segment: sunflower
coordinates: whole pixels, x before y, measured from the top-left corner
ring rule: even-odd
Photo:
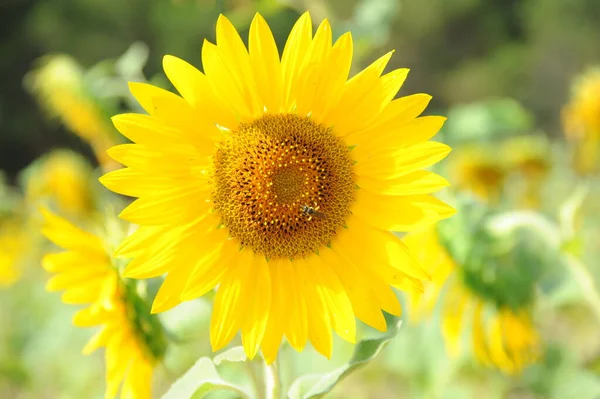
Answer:
[[[464,190],[471,192],[478,197],[483,200],[490,203],[495,203],[500,199],[508,172],[506,162],[496,148],[484,145],[473,145],[462,148],[460,154],[453,160],[452,167],[452,176],[458,187]]]
[[[509,138],[502,145],[501,150],[508,162],[509,166],[511,172],[517,172],[525,186],[521,190],[519,202],[522,207],[534,209],[539,209],[542,204],[544,182],[548,176],[551,168],[552,158],[552,153],[550,144],[546,138],[542,136],[526,135]]]
[[[574,83],[571,101],[562,109],[563,124],[566,138],[574,144],[574,167],[577,172],[584,175],[597,171],[600,157],[600,68],[594,68],[580,76]]]
[[[48,272],[56,274],[48,282],[46,287],[48,291],[65,291],[62,296],[62,302],[69,304],[84,304],[89,306],[77,312],[73,319],[74,324],[80,327],[101,326],[101,330],[90,340],[83,350],[83,354],[88,354],[100,347],[105,347],[106,367],[106,384],[105,399],[115,398],[121,386],[121,398],[149,399],[151,395],[151,382],[154,365],[163,356],[162,331],[155,317],[140,311],[142,301],[119,277],[100,237],[80,229],[67,221],[46,210],[42,210],[45,221],[42,231],[45,236],[57,245],[66,249],[65,252],[46,254],[42,261],[43,266]]]
[[[94,198],[91,182],[92,169],[89,163],[80,155],[71,151],[62,149],[53,151],[35,161],[24,173],[24,182],[25,200],[31,207],[36,207],[45,202],[49,202],[63,213],[80,218],[89,217],[95,209]]]
[[[488,296],[492,289],[485,287],[485,295],[482,290],[473,289],[475,279],[467,267],[458,265],[442,243],[437,230],[433,227],[422,231],[408,234],[405,238],[405,242],[417,260],[428,266],[433,280],[426,284],[423,294],[412,294],[409,299],[411,321],[418,322],[425,316],[430,314],[444,292],[444,298],[442,308],[442,331],[447,351],[453,358],[461,352],[461,342],[463,326],[470,323],[472,327],[471,331],[472,349],[477,360],[484,365],[497,368],[506,374],[514,374],[519,372],[538,358],[539,339],[531,318],[531,314],[527,306],[516,306],[495,301]]]
[[[53,55],[41,58],[38,62],[39,66],[28,74],[25,79],[26,86],[32,94],[36,96],[40,104],[50,116],[59,120],[72,132],[90,144],[100,164],[107,167],[113,162],[106,155],[106,149],[114,144],[114,131],[107,121],[102,108],[86,88],[83,68],[74,59],[66,55]]]
[[[21,275],[20,264],[24,255],[30,248],[30,243],[28,235],[26,231],[23,227],[22,222],[16,218],[9,218],[3,221],[0,217],[0,286],[9,286],[16,282]]]
[[[428,194],[449,184],[442,177],[421,169],[443,159],[451,149],[444,144],[427,141],[438,131],[446,118],[435,116],[418,117],[431,99],[427,94],[417,94],[393,100],[409,71],[403,68],[381,75],[392,53],[387,54],[347,81],[352,57],[352,37],[347,32],[333,44],[329,21],[323,20],[313,38],[311,18],[306,12],[295,24],[280,57],[268,25],[258,13],[250,26],[248,51],[230,21],[221,15],[216,26],[217,45],[205,41],[201,51],[204,73],[174,56],[164,56],[164,71],[182,97],[146,84],[130,83],[131,91],[149,115],[127,114],[112,118],[121,133],[136,143],[110,148],[109,155],[128,167],[105,175],[100,182],[115,192],[138,198],[119,215],[141,227],[123,242],[115,254],[134,258],[124,272],[127,277],[146,278],[168,273],[153,303],[153,312],[163,312],[183,302],[203,295],[218,286],[211,319],[210,340],[214,351],[221,349],[240,331],[245,352],[252,359],[260,348],[267,362],[275,360],[283,336],[299,352],[308,341],[327,358],[331,354],[332,330],[347,341],[355,341],[355,317],[383,332],[387,327],[382,310],[399,316],[401,307],[391,286],[411,291],[420,290],[427,273],[410,257],[404,244],[391,231],[406,231],[452,215],[455,210]]]

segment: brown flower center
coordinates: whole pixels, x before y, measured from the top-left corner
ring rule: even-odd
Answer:
[[[221,216],[222,224],[228,228],[231,236],[239,240],[241,244],[268,258],[298,258],[317,251],[322,246],[329,244],[338,229],[343,226],[354,198],[355,185],[349,148],[327,128],[312,121],[308,118],[291,114],[265,115],[249,124],[241,124],[239,130],[230,134],[222,143],[214,158],[213,183],[213,198],[215,209]]]

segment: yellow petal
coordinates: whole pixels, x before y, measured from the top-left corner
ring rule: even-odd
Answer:
[[[469,297],[463,291],[455,281],[454,284],[451,284],[445,297],[442,315],[442,332],[449,354],[454,357],[460,353],[461,343],[461,335],[464,313],[467,306]]]
[[[257,13],[251,23],[249,35],[249,51],[252,68],[257,87],[258,93],[267,112],[278,112],[281,106],[282,84],[281,68],[278,50],[269,26],[261,15]]]
[[[319,255],[323,261],[334,270],[341,282],[351,302],[354,312],[359,319],[374,328],[380,331],[386,331],[387,328],[385,319],[378,305],[378,301],[374,301],[374,294],[365,283],[365,281],[348,272],[347,263],[345,259],[341,259],[339,255],[330,249],[326,247],[319,251]],[[354,267],[350,271],[354,272]]]
[[[140,197],[155,194],[160,191],[166,191],[170,190],[175,186],[179,186],[190,184],[189,179],[183,176],[175,176],[171,177],[163,176],[137,171],[130,168],[122,168],[108,173],[102,176],[99,180],[103,185],[112,191],[120,194],[135,197]]]
[[[216,29],[217,47],[221,60],[231,79],[236,83],[236,87],[239,91],[247,106],[249,117],[259,117],[263,111],[263,107],[259,99],[250,58],[242,40],[235,28],[232,24],[224,15],[220,15],[218,19]],[[211,81],[214,77],[205,64],[204,68],[208,76]]]
[[[421,264],[415,260],[405,244],[400,239],[390,232],[374,228],[352,214],[347,219],[347,229],[343,229],[338,233],[336,240],[342,247],[346,248],[351,257],[364,264],[366,269],[370,269],[381,276],[388,275],[387,282],[393,285],[408,276],[422,280],[430,280],[430,276]]]
[[[98,257],[103,256],[105,252],[103,242],[96,236],[78,228],[65,219],[60,217],[46,209],[40,209],[44,219],[44,223],[42,229],[42,233],[51,241],[63,248],[77,251],[88,252],[93,254]]]
[[[133,358],[131,366],[123,383],[120,399],[151,399],[152,375],[152,367],[146,359],[143,353],[139,351],[139,354]]]
[[[84,267],[91,270],[95,270],[99,269],[110,270],[112,269],[109,258],[105,255],[74,252],[64,252],[60,253],[45,254],[42,260],[42,265],[46,271],[53,273],[57,273],[79,268]]]
[[[136,200],[123,210],[119,215],[119,217],[132,223],[143,225],[180,224],[196,219],[209,211],[213,207],[210,201],[210,191],[208,187],[201,187],[185,186],[183,187],[175,187],[171,190],[157,193],[159,195],[147,196],[143,197]],[[175,208],[173,204],[179,205]]]
[[[488,346],[486,342],[486,335],[484,322],[482,312],[483,314],[483,302],[477,300],[473,313],[473,318],[472,337],[474,354],[481,363],[485,365],[491,365],[493,364],[488,351]]]
[[[503,339],[503,328],[501,316],[497,314],[492,321],[488,340],[489,356],[493,363],[500,369],[510,374],[516,371],[515,365],[506,352]]]
[[[244,319],[243,311],[246,298],[243,297],[243,290],[248,278],[248,273],[250,272],[249,263],[250,250],[246,249],[240,252],[237,256],[239,260],[232,263],[225,275],[217,291],[214,301],[210,327],[210,340],[213,351],[218,351],[228,344],[233,338],[241,327]]]
[[[255,97],[248,97],[248,89],[239,75],[236,71],[230,70],[220,51],[218,46],[211,43],[205,40],[202,47],[202,61],[205,72],[213,91],[223,104],[233,111],[238,120],[246,122],[259,117],[261,110],[256,109]]]
[[[403,232],[417,230],[440,220],[451,216],[456,212],[453,208],[441,201],[429,195],[389,196],[379,195],[373,194],[365,190],[358,190],[356,196],[356,201],[351,211],[363,221],[374,227],[384,230]]]
[[[396,196],[432,193],[450,185],[448,181],[435,173],[423,170],[419,170],[393,179],[380,180],[362,176],[356,176],[356,184],[361,188],[376,194]]]
[[[410,122],[421,114],[425,109],[429,103],[432,97],[427,94],[420,93],[398,98],[390,102],[383,110],[374,122],[360,129],[351,129],[346,136],[347,140],[355,141],[357,145],[361,145],[366,144],[383,134],[387,134],[387,132],[397,132],[399,127]]]
[[[271,305],[269,317],[261,346],[261,352],[267,364],[271,364],[276,360],[283,336],[283,325],[288,321],[287,317],[288,311],[285,306],[282,293],[283,282],[281,278],[282,274],[286,270],[280,270],[284,263],[287,268],[287,260],[284,261],[276,259],[269,261],[268,266],[270,270],[271,282]]]
[[[338,335],[342,338],[352,343],[355,343],[356,326],[355,317],[351,303],[345,290],[338,277],[329,265],[325,264],[319,255],[311,255],[307,260],[306,275],[310,275],[314,279],[313,283],[317,290],[317,294],[331,319],[332,326]]]
[[[445,117],[437,116],[425,116],[410,120],[405,123],[392,121],[386,126],[366,130],[362,133],[353,134],[345,138],[347,142],[357,146],[353,151],[353,156],[358,160],[369,159],[374,157],[397,156],[401,152],[409,150],[407,147],[417,144],[422,144],[414,149],[429,149],[429,147],[423,143],[430,139],[440,130],[446,119]]]
[[[297,270],[301,276],[299,281],[305,294],[306,305],[311,310],[308,322],[308,337],[315,349],[329,359],[331,357],[332,345],[331,317],[332,313],[328,306],[329,305],[321,294],[319,288],[321,288],[312,269],[308,269],[308,264]],[[311,262],[306,261],[307,264]]]
[[[322,68],[322,74],[316,85],[315,95],[312,103],[311,112],[311,117],[315,122],[320,123],[327,124],[327,116],[332,108],[339,102],[344,91],[344,87],[350,70],[353,54],[353,43],[351,34],[348,32],[340,37],[336,42],[330,52]]]
[[[308,47],[298,79],[293,84],[293,90],[296,94],[296,112],[300,115],[309,115],[313,109],[314,102],[321,86],[321,82],[326,74],[328,65],[326,64],[331,48],[331,28],[327,19],[324,19],[318,28],[314,38]]]
[[[127,357],[123,352],[123,348],[126,348],[125,339],[121,336],[117,335],[110,338],[110,341],[107,346],[105,354],[106,362],[106,384],[105,399],[113,399],[117,394],[127,371],[129,369],[132,359]]]
[[[98,296],[98,292],[102,289],[104,285],[104,281],[100,280],[92,280],[90,281],[86,281],[77,286],[69,288],[62,294],[61,299],[63,303],[75,305],[82,304],[90,303],[96,300]]]
[[[88,342],[83,349],[82,352],[85,355],[89,355],[97,349],[103,346],[105,346],[111,336],[111,328],[105,325],[101,330],[96,333]]]
[[[295,105],[296,95],[294,91],[295,83],[299,77],[305,56],[312,40],[312,22],[309,13],[305,12],[298,20],[293,27],[288,37],[282,56],[281,64],[283,84],[283,104],[281,112],[290,112]]]
[[[169,115],[173,120],[140,114],[120,114],[112,117],[111,119],[116,129],[123,135],[135,143],[144,144],[161,150],[168,142],[172,147],[176,142],[186,150],[185,146],[193,146],[199,154],[212,155],[216,149],[212,140],[220,139],[220,133],[214,124],[195,118],[190,108],[189,114],[184,113],[185,109],[178,107],[176,103],[169,102],[165,100],[159,101],[157,98],[155,107],[162,112]]]
[[[112,270],[103,265],[99,268],[89,268],[82,264],[80,269],[72,270],[58,274],[51,278],[46,285],[46,290],[51,291],[58,291],[78,286],[83,282],[98,279],[102,279],[108,275],[113,274]]]
[[[252,254],[249,264],[250,271],[244,287],[244,297],[249,299],[246,303],[241,331],[242,342],[245,352],[249,359],[253,359],[259,348],[266,330],[271,302],[271,280],[269,268],[263,256]]]
[[[181,299],[185,301],[200,297],[204,295],[215,287],[221,281],[237,251],[239,251],[240,245],[237,240],[229,240],[225,237],[219,237],[220,242],[209,242],[207,247],[216,247],[216,249],[208,253],[198,261],[181,295]]]
[[[154,148],[140,144],[124,144],[115,146],[107,150],[107,154],[113,159],[137,171],[171,177],[176,176],[184,176],[189,179],[202,179],[206,174],[206,169],[210,167],[210,157],[201,155],[194,147],[188,146],[173,146],[165,142],[161,148]]]
[[[343,93],[339,101],[336,106],[331,108],[331,112],[326,116],[325,120],[327,126],[333,126],[337,134],[342,136],[363,127],[365,121],[358,119],[365,117],[367,111],[362,109],[362,107],[369,107],[369,112],[373,109],[377,109],[377,112],[386,105],[381,103],[375,104],[366,104],[365,99],[370,97],[369,101],[373,101],[374,94],[381,94],[381,88],[380,76],[383,71],[393,52],[389,52],[380,58],[346,82],[344,86]],[[368,114],[369,119],[374,115]]]
[[[351,256],[346,247],[339,246],[339,240],[334,240],[331,246],[334,250],[345,262],[347,266],[347,273],[351,279],[355,280],[355,285],[361,282],[366,285],[371,294],[371,303],[390,314],[397,316],[401,316],[401,307],[396,295],[388,283],[375,273],[364,267],[364,264],[358,259]],[[355,241],[354,245],[359,244]]]
[[[395,147],[390,144],[386,147],[382,147],[376,152],[363,153],[359,152],[354,153],[358,148],[354,150],[352,155],[357,161],[354,172],[358,175],[381,180],[397,178],[427,167],[437,162],[446,157],[451,150],[449,146],[436,142],[425,142],[407,147]]]
[[[190,64],[174,56],[166,55],[163,59],[163,67],[166,74],[175,87],[188,103],[203,115],[209,116],[215,123],[231,130],[237,129],[238,123],[232,110],[215,96],[210,83],[207,77]]]
[[[196,262],[212,255],[213,251],[218,251],[227,239],[227,233],[217,227],[219,222],[208,216],[199,221],[172,229],[163,229],[164,233],[159,237],[160,241],[139,252],[133,260],[128,264],[123,273],[124,277],[141,278],[148,278],[160,275],[183,264],[190,266],[190,278],[192,277],[191,271]],[[128,248],[143,248],[142,245],[150,240],[142,240],[132,244]]]
[[[284,325],[284,332],[291,346],[298,351],[301,351],[304,347],[308,338],[308,311],[304,295],[297,282],[299,278],[299,273],[298,268],[301,266],[301,262],[294,262],[287,260],[283,260],[280,269],[280,275],[279,277],[281,284],[277,289],[279,289],[278,297],[283,298],[283,305],[286,310]]]
[[[147,113],[151,115],[156,115],[157,110],[154,103],[155,99],[160,98],[170,101],[181,107],[189,107],[189,104],[183,99],[175,94],[161,88],[146,83],[138,82],[128,82],[128,86],[131,93]]]
[[[191,271],[191,267],[184,265],[180,265],[180,267],[170,270],[162,284],[153,302],[151,312],[152,314],[164,312],[176,306],[181,303],[180,294],[187,282]]]

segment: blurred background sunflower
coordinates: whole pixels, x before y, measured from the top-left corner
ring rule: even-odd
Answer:
[[[100,398],[115,392],[120,377],[105,385],[106,363],[100,350],[85,358],[80,351],[102,325],[129,326],[131,342],[156,342],[166,346],[150,356],[133,351],[124,355],[150,360],[122,391],[137,385],[138,397],[160,397],[201,356],[210,356],[209,327],[211,294],[159,315],[161,321],[143,318],[163,279],[133,282],[119,276],[126,264],[111,259],[111,271],[119,282],[85,324],[100,327],[81,329],[70,323],[75,307],[61,303],[61,294],[45,290],[49,275],[41,266],[43,255],[56,250],[42,234],[42,207],[78,226],[101,226],[103,249],[117,248],[120,238],[135,229],[114,218],[131,200],[108,193],[96,179],[117,167],[105,150],[124,141],[108,118],[121,112],[144,112],[129,93],[127,81],[144,82],[175,91],[161,70],[162,55],[169,54],[188,60],[202,70],[198,51],[204,39],[214,42],[216,19],[223,12],[246,41],[254,12],[260,12],[269,24],[280,52],[294,22],[308,9],[316,24],[329,17],[335,38],[351,30],[354,42],[353,74],[367,66],[383,52],[397,50],[387,70],[408,66],[412,72],[398,96],[426,92],[434,97],[425,114],[449,117],[436,139],[454,148],[447,160],[433,170],[452,183],[440,197],[460,210],[453,218],[402,238],[433,277],[420,294],[399,296],[406,306],[401,332],[370,365],[337,385],[328,398],[600,398],[600,219],[600,25],[600,3],[594,0],[451,1],[437,0],[128,0],[120,2],[81,0],[8,0],[0,2],[0,43],[4,56],[0,62],[0,323],[0,398]],[[299,354],[282,346],[278,363],[284,388],[299,375],[329,371],[349,360],[355,346],[336,338],[330,362],[311,349]],[[221,364],[218,371],[231,380],[252,385],[256,370]],[[380,336],[366,325],[358,324],[356,341]],[[213,393],[211,397],[239,397],[240,393]],[[116,358],[114,345],[109,358]]]

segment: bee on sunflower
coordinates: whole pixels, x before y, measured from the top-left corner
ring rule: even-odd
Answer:
[[[381,331],[387,330],[383,311],[399,316],[401,308],[392,287],[418,292],[429,275],[409,254],[405,245],[390,231],[409,231],[452,215],[456,211],[430,194],[448,185],[446,179],[423,169],[443,159],[451,149],[446,145],[428,140],[436,134],[446,118],[438,116],[419,117],[432,97],[422,93],[394,99],[409,70],[398,69],[382,74],[393,52],[388,53],[348,80],[354,44],[348,32],[333,43],[330,23],[325,19],[313,34],[311,17],[305,12],[294,25],[281,56],[266,21],[257,13],[250,26],[248,50],[230,20],[221,15],[216,23],[216,45],[205,41],[202,48],[203,73],[185,61],[169,55],[163,58],[164,71],[181,96],[147,84],[130,83],[130,90],[149,115],[125,114],[112,118],[117,130],[135,143],[112,147],[107,153],[127,167],[102,176],[101,183],[115,192],[138,198],[119,217],[141,226],[115,252],[119,256],[133,258],[123,273],[136,279],[167,275],[153,303],[152,312],[162,312],[217,288],[209,334],[213,350],[224,348],[240,330],[242,342],[249,359],[260,350],[268,363],[274,362],[284,335],[295,350],[302,350],[308,341],[324,356],[331,356],[333,330],[344,339],[355,342],[355,317]]]
[[[66,304],[89,305],[75,314],[72,322],[79,327],[101,327],[84,348],[83,353],[88,354],[101,347],[105,347],[106,369],[106,384],[105,399],[113,399],[120,392],[120,398],[150,399],[153,368],[163,356],[166,349],[162,327],[156,316],[150,315],[148,307],[138,294],[135,286],[121,278],[109,255],[105,244],[101,237],[76,227],[68,221],[43,208],[44,223],[41,232],[53,243],[66,250],[62,252],[45,254],[41,264],[46,270],[54,275],[48,282],[46,287],[47,291],[63,291],[62,300]]]

